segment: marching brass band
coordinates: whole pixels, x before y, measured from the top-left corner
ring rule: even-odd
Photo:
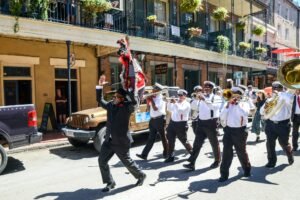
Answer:
[[[229,179],[229,169],[233,159],[233,146],[244,171],[244,177],[251,177],[251,166],[246,148],[248,133],[247,125],[248,121],[249,113],[255,109],[254,103],[257,103],[252,87],[240,85],[234,86],[233,84],[227,89],[223,89],[222,95],[212,92],[216,87],[214,83],[210,81],[204,81],[203,88],[199,85],[194,87],[194,92],[191,96],[191,101],[187,100],[188,92],[182,89],[177,90],[177,97],[163,97],[164,89],[159,83],[155,85],[152,93],[144,95],[148,105],[151,119],[149,123],[150,134],[146,145],[141,154],[136,154],[140,158],[146,160],[149,153],[155,141],[158,132],[162,140],[163,148],[163,154],[166,164],[175,161],[175,142],[177,137],[190,155],[183,167],[192,171],[195,170],[195,163],[206,138],[209,140],[214,157],[214,161],[209,168],[216,168],[220,166],[220,175],[219,182],[223,182]],[[264,130],[266,134],[267,160],[265,167],[271,168],[276,166],[277,158],[275,148],[277,138],[285,153],[291,166],[294,162],[293,151],[297,151],[298,147],[298,143],[300,120],[300,95],[299,82],[294,93],[292,90],[284,91],[285,84],[280,81],[276,81],[272,83],[272,95],[261,102],[255,115],[259,115],[265,122]],[[146,176],[133,162],[126,165],[138,180],[137,185],[141,185]],[[99,163],[102,173],[106,175],[105,183],[115,183],[109,173],[106,160],[102,162],[99,156]],[[188,122],[191,118],[193,131],[195,135],[195,139],[192,147],[187,138]],[[221,159],[220,147],[217,130],[220,123],[223,127],[224,132],[223,141],[223,154]],[[292,140],[293,149],[289,141],[289,136],[291,128],[291,119],[293,123]],[[165,118],[168,112],[171,113],[170,121],[166,127],[166,123]],[[108,184],[108,190],[114,187]],[[295,83],[291,88],[295,90]],[[265,93],[261,89],[259,93]],[[128,154],[127,156],[128,160],[131,160]]]

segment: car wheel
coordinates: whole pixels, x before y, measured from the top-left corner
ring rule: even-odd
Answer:
[[[0,147],[0,174],[3,172],[6,167],[8,158],[7,157],[6,151],[5,150],[1,144]]]
[[[94,140],[94,147],[96,151],[100,153],[101,147],[105,139],[104,138],[104,137],[106,133],[106,127],[104,127],[100,129],[97,133],[93,140]]]
[[[81,139],[75,138],[77,139],[73,138],[68,138],[68,140],[71,145],[75,147],[79,147],[84,146],[88,143],[89,139]]]

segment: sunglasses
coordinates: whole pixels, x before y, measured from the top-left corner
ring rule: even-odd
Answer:
[[[178,94],[178,96],[183,96],[183,94]]]

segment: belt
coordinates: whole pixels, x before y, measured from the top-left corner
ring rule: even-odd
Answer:
[[[289,123],[290,119],[285,119],[287,120],[278,121],[266,120],[272,122],[274,124],[280,124],[285,123]]]
[[[157,119],[162,118],[166,115],[160,115],[162,116],[152,117],[150,118],[152,119]]]

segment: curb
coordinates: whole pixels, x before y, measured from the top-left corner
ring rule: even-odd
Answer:
[[[11,155],[13,154],[25,152],[38,150],[51,148],[56,147],[65,146],[70,144],[67,139],[62,139],[64,140],[54,140],[47,142],[43,142],[35,144],[10,150],[6,153],[9,155]]]

